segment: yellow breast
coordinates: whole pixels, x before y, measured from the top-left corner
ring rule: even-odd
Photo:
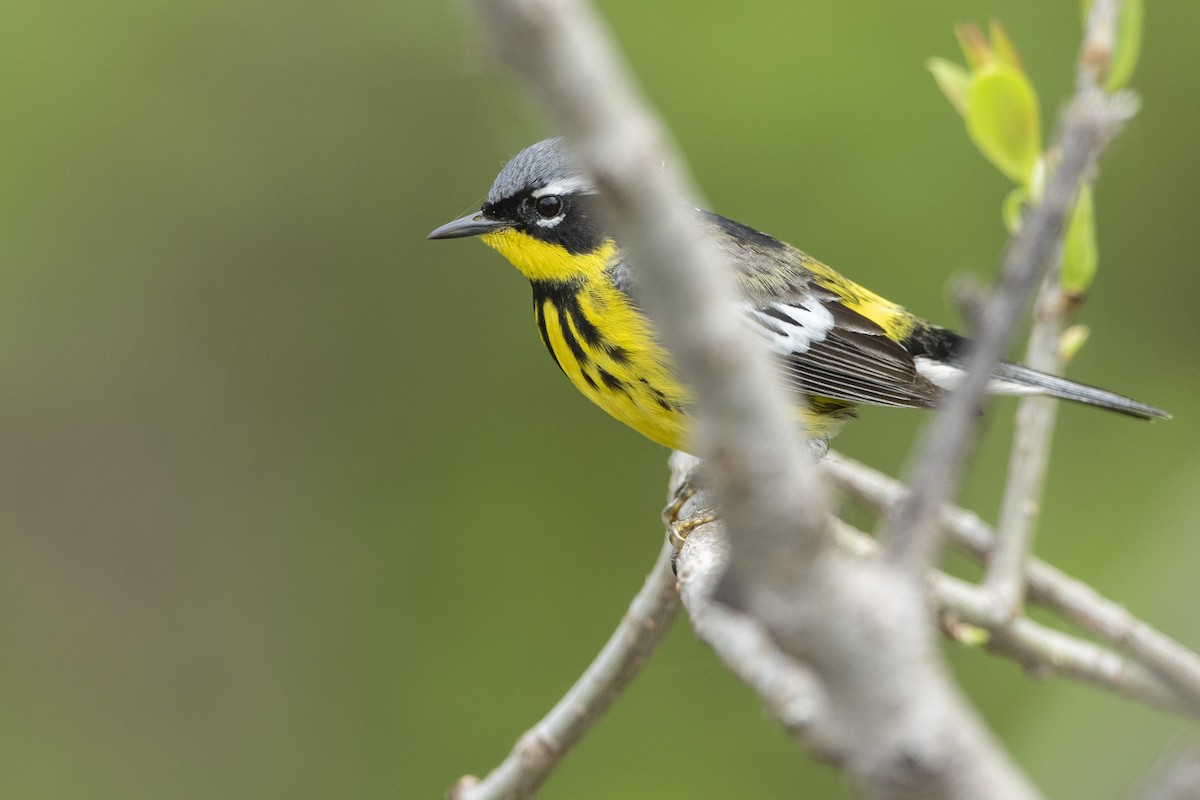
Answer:
[[[589,253],[571,253],[565,248],[528,235],[514,228],[482,236],[484,242],[500,252],[529,279],[533,287],[535,319],[543,342],[560,368],[583,394],[611,415],[649,438],[671,448],[686,449],[687,413],[691,397],[673,376],[668,357],[649,324],[630,299],[613,284],[605,272],[619,256],[615,244],[610,239]]]
[[[574,285],[534,284],[535,317],[544,343],[564,373],[582,393],[612,416],[653,440],[673,449],[687,449],[689,393],[673,376],[667,355],[643,316],[621,292],[606,281],[597,280]]]
[[[543,342],[559,367],[585,396],[615,418],[654,441],[673,449],[690,451],[689,432],[691,393],[676,378],[670,359],[649,322],[630,297],[613,283],[609,269],[619,256],[611,239],[592,252],[577,254],[510,228],[481,237],[485,243],[502,253],[533,285],[535,319]],[[854,411],[848,404],[834,402],[828,409],[817,403],[797,403],[796,412],[811,436],[820,437],[832,435]],[[863,306],[887,302],[863,290]]]

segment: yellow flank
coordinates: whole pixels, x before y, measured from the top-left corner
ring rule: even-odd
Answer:
[[[612,416],[650,439],[673,449],[687,449],[687,393],[670,374],[665,363],[665,353],[655,340],[643,317],[623,298],[607,297],[604,302],[609,311],[600,317],[595,315],[595,305],[587,297],[597,290],[618,291],[597,279],[577,295],[580,310],[601,334],[603,344],[594,346],[585,342],[569,311],[548,300],[542,302],[549,347],[566,375],[585,396]]]

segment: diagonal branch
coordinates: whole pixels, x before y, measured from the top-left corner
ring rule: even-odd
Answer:
[[[831,714],[810,732],[828,756],[844,765],[864,794],[871,797],[1032,797],[1037,795],[958,694],[938,657],[920,587],[881,561],[849,562],[833,547],[822,498],[803,461],[803,449],[792,430],[782,392],[769,378],[765,352],[750,345],[735,316],[731,279],[694,229],[661,165],[664,137],[633,89],[615,53],[589,9],[574,0],[481,0],[479,7],[506,60],[520,71],[576,142],[579,158],[610,200],[607,210],[616,234],[633,258],[651,316],[697,398],[696,450],[707,457],[707,473],[726,523],[735,533],[728,569],[717,591],[718,598],[758,617],[784,652],[812,665],[828,697]],[[1038,260],[1017,243],[1012,260]],[[1093,149],[1084,151],[1079,170],[1089,167]],[[991,315],[1004,315],[1003,303],[991,304]],[[1067,204],[1077,181],[1071,181],[1062,204]],[[1060,176],[1048,196],[1063,192]],[[1041,223],[1055,233],[1052,214]]]
[[[712,601],[713,583],[729,553],[723,525],[702,509],[707,498],[698,492],[684,509],[689,517],[701,519],[686,538],[676,561],[682,599],[697,635],[711,646],[728,667],[759,693],[773,717],[807,745],[821,747],[819,721],[830,714],[829,700],[812,671],[789,659],[763,631],[760,622]],[[1040,624],[1024,616],[997,622],[990,612],[990,597],[978,587],[935,570],[927,577],[929,590],[948,634],[969,641],[975,634],[964,634],[963,627],[985,631],[984,644],[989,651],[1010,659],[1039,679],[1057,676],[1073,680],[1173,713],[1200,719],[1200,704],[1152,669],[1098,645]],[[858,559],[875,559],[880,548],[875,540],[840,521],[834,521],[839,546]],[[672,483],[676,486],[685,474],[676,455]]]
[[[902,565],[914,579],[919,578],[935,559],[940,545],[939,509],[954,496],[994,367],[1003,356],[1021,318],[1026,301],[1058,251],[1069,214],[1074,207],[1081,181],[1093,172],[1102,151],[1136,110],[1136,100],[1131,94],[1106,95],[1098,86],[1097,61],[1106,41],[1109,53],[1118,5],[1112,0],[1097,0],[1090,12],[1079,62],[1077,91],[1066,110],[1056,149],[1059,155],[1040,202],[1030,210],[1004,256],[997,287],[983,306],[979,328],[962,382],[950,397],[944,409],[925,429],[907,481],[914,491],[885,523],[882,534],[888,558]]]
[[[626,614],[604,647],[570,690],[542,720],[520,737],[509,756],[482,780],[472,776],[463,776],[447,794],[451,800],[519,800],[533,797],[537,789],[567,753],[600,718],[638,673],[669,628],[679,608],[679,599],[671,566],[671,547],[664,546],[642,588],[634,598]]]
[[[1030,555],[1044,485],[1058,404],[1047,398],[1035,396],[1021,399],[1018,409],[1006,485],[997,525],[998,544],[987,566],[984,588],[991,599],[991,612],[998,621],[1012,618],[1020,613],[1025,591],[1024,563]],[[1061,339],[1070,308],[1061,285],[1061,250],[1060,246],[1051,258],[1034,304],[1032,326],[1025,361],[1030,367],[1052,374],[1060,374],[1065,363],[1061,351]],[[1077,80],[1081,87],[1095,87],[1102,83],[1108,72],[1115,46],[1117,6],[1115,0],[1102,0],[1095,4],[1080,53]],[[1094,176],[1087,174],[1084,179],[1090,185]]]
[[[1058,403],[1050,398],[1032,396],[1022,398],[1018,408],[1007,479],[997,525],[999,533],[997,547],[987,566],[984,589],[991,598],[991,613],[998,620],[1010,619],[1020,613],[1025,593],[1024,566],[1030,555],[1047,470]],[[1054,374],[1061,372],[1062,360],[1059,354],[1059,344],[1064,326],[1065,307],[1056,263],[1045,276],[1034,307],[1034,322],[1027,350],[1026,363],[1032,368]]]
[[[1176,711],[1200,717],[1200,656],[1131,614],[1127,609],[1097,593],[1094,589],[1038,559],[1029,559],[1024,567],[1031,600],[1110,645],[1159,675],[1178,692],[1181,702]],[[890,514],[903,502],[909,491],[902,483],[858,462],[837,454],[832,454],[822,462],[822,470],[837,488],[883,515]],[[989,526],[972,513],[949,505],[941,510],[941,522],[952,541],[980,563],[986,563],[996,547],[996,538]]]
[[[1000,289],[986,311],[985,330],[973,370],[939,425],[949,431],[931,435],[918,474],[918,490],[891,527],[887,544],[891,558],[860,558],[841,549],[827,513],[827,502],[794,428],[784,394],[769,376],[766,352],[750,343],[733,310],[737,299],[730,275],[694,226],[687,197],[668,177],[684,173],[595,16],[582,0],[477,0],[478,9],[504,59],[519,71],[572,139],[580,159],[608,200],[606,216],[635,269],[640,297],[697,401],[692,449],[706,457],[705,475],[731,535],[727,566],[720,579],[696,596],[716,616],[701,625],[713,639],[738,638],[769,658],[734,667],[748,682],[787,688],[776,712],[820,755],[840,765],[866,798],[1014,800],[1039,796],[959,694],[939,657],[920,576],[939,543],[932,526],[960,465],[978,398],[1019,309],[1063,224],[1080,176],[1091,170],[1097,154],[1130,109],[1081,90],[1063,128],[1063,158],[1042,202],[1009,252]]]

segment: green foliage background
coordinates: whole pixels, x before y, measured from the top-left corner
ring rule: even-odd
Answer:
[[[118,0],[105,4],[14,1],[0,11],[0,795],[5,798],[436,797],[461,773],[486,771],[577,675],[616,622],[659,547],[666,453],[596,411],[563,380],[536,340],[525,283],[497,256],[474,242],[425,242],[429,229],[475,207],[506,157],[553,130],[514,79],[496,70],[464,7],[401,0],[340,3]],[[601,8],[685,152],[713,208],[782,237],[930,318],[959,325],[945,289],[953,274],[991,275],[1004,240],[998,209],[1008,183],[977,153],[921,63],[930,55],[958,56],[951,23],[1000,14],[1019,46],[1051,120],[1071,86],[1080,5],[1074,0],[709,4],[604,0]],[[1172,409],[1177,419],[1152,426],[1076,408],[1063,408],[1038,551],[1192,646],[1200,648],[1200,454],[1198,273],[1200,4],[1151,4],[1137,78],[1145,109],[1105,158],[1097,195],[1101,272],[1080,318],[1094,329],[1071,374]],[[544,789],[548,797],[847,797],[837,774],[797,751],[682,624],[625,698]],[[962,682],[1018,759],[1056,797],[1120,797],[1185,723],[1066,682],[1039,683],[983,653],[947,649]],[[842,450],[892,472],[900,468],[922,415],[871,410],[837,442]],[[994,514],[1013,404],[995,406],[965,500],[986,515]]]

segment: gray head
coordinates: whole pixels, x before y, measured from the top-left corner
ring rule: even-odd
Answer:
[[[521,151],[507,163],[496,178],[480,211],[442,226],[429,234],[429,238],[439,239],[491,234],[507,230],[521,233],[544,242],[562,247],[572,254],[590,253],[607,240],[595,217],[595,187],[581,170],[563,138],[557,137],[541,141]]]
[[[486,198],[489,204],[496,204],[525,190],[532,191],[535,195],[554,194],[590,193],[594,191],[590,182],[579,167],[564,137],[553,137],[538,142],[522,150],[507,163],[495,180]]]

